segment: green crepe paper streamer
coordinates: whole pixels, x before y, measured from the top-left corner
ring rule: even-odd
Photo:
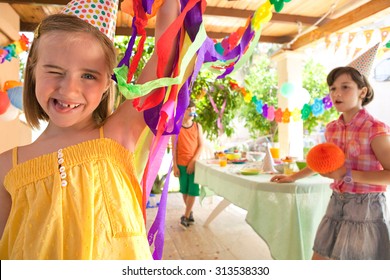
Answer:
[[[203,22],[200,26],[199,31],[193,43],[189,47],[187,51],[183,57],[180,67],[180,71],[178,76],[173,78],[167,77],[157,79],[147,82],[143,84],[127,84],[127,76],[128,70],[127,66],[122,67],[113,69],[115,74],[116,74],[118,85],[120,91],[127,99],[131,99],[143,96],[158,88],[169,86],[176,84],[182,84],[184,79],[184,75],[186,74],[186,70],[192,59],[200,48],[205,40],[207,36],[205,28]]]

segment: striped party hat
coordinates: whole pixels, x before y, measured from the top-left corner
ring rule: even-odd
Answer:
[[[369,77],[374,60],[380,43],[378,43],[366,51],[354,60],[347,65],[356,69],[362,74],[363,74],[367,77]]]
[[[96,27],[112,41],[114,41],[117,14],[118,10],[118,0],[71,0],[61,12],[63,14],[67,14],[74,15]]]

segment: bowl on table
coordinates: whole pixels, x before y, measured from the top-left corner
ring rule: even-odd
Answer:
[[[299,170],[300,170],[304,169],[307,165],[306,161],[302,160],[298,160],[297,162],[296,160],[296,164]]]
[[[283,163],[281,164],[275,164],[274,167],[277,172],[278,170],[278,173],[284,173],[284,165]]]
[[[226,153],[226,156],[228,160],[237,160],[241,159],[241,153]]]
[[[247,153],[247,158],[252,160],[255,161],[260,161],[264,159],[265,155],[265,153],[264,152],[260,152],[250,151],[248,152]]]

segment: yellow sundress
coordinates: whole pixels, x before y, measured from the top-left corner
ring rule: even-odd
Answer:
[[[17,148],[13,152],[13,167],[5,177],[4,184],[12,199],[12,208],[0,244],[0,259],[142,259],[151,259],[141,207],[142,201],[142,193],[135,175],[133,154],[115,141],[104,137],[102,128],[99,138],[68,147],[57,152],[45,155],[17,164]]]

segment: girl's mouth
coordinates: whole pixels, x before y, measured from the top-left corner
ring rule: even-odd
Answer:
[[[80,106],[82,104],[70,104],[57,100],[59,99],[54,99],[54,104],[59,107],[64,109],[67,108],[74,109]]]

